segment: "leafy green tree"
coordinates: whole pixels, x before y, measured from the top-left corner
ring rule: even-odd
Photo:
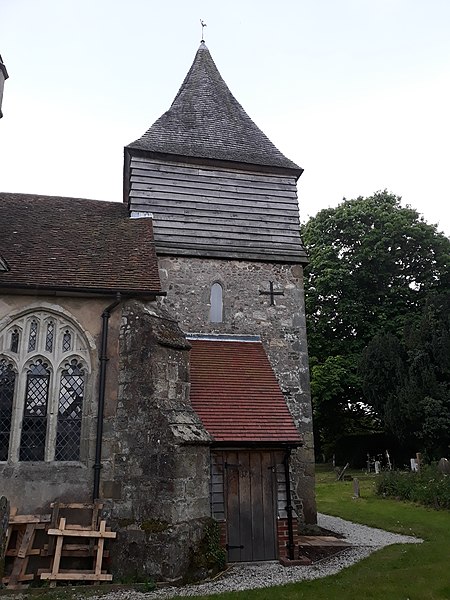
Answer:
[[[322,210],[304,226],[302,234],[310,255],[310,263],[305,272],[305,283],[309,346],[312,369],[312,389],[316,420],[316,439],[322,447],[332,448],[340,434],[326,424],[331,421],[339,425],[339,429],[346,427],[348,413],[360,415],[361,419],[353,419],[353,427],[376,427],[378,422],[369,420],[370,410],[361,410],[369,405],[385,420],[385,411],[393,411],[393,419],[400,419],[401,407],[395,408],[394,400],[381,406],[372,393],[370,404],[364,394],[361,372],[359,365],[362,351],[376,335],[390,334],[398,339],[413,316],[421,314],[428,299],[445,290],[449,290],[450,241],[433,225],[427,224],[413,208],[401,206],[400,198],[385,191],[369,197],[343,201],[338,207]],[[381,338],[380,345],[387,344],[386,351],[388,356],[397,357],[395,342],[392,338]],[[401,366],[396,357],[393,364],[386,358],[392,376],[399,375]],[[328,388],[323,384],[324,376],[333,384]],[[383,386],[381,379],[376,385]],[[379,356],[384,354],[380,347]]]

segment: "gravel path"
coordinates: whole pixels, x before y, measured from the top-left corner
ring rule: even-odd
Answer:
[[[217,594],[228,591],[239,591],[256,588],[262,588],[324,577],[335,574],[341,570],[365,558],[378,549],[391,544],[422,543],[422,539],[396,534],[354,523],[335,517],[319,514],[318,523],[321,527],[344,535],[346,540],[356,547],[344,551],[338,555],[321,561],[309,566],[284,567],[277,562],[235,564],[219,578],[213,581],[177,588],[165,588],[152,592],[144,593],[128,590],[115,591],[101,596],[101,600],[140,600],[167,599],[179,596],[192,596],[212,594]],[[89,599],[94,600],[96,596]]]

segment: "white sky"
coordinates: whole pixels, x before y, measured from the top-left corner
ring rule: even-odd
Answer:
[[[122,201],[123,146],[138,138],[169,107],[191,64],[201,39],[200,17],[206,22],[205,39],[218,68],[230,89],[254,121],[285,154],[306,170],[299,181],[299,203],[302,222],[325,206],[335,206],[343,197],[352,198],[388,188],[450,235],[450,0],[439,0],[208,0],[0,0],[0,50],[10,76],[5,85],[3,107],[4,117],[0,122],[0,190]]]

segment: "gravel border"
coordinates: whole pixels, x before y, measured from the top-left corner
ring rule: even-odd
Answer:
[[[203,583],[179,587],[168,587],[148,593],[137,592],[133,590],[119,590],[102,595],[100,600],[140,600],[167,599],[179,596],[194,596],[269,587],[306,580],[310,580],[324,577],[335,574],[363,559],[379,549],[392,544],[420,543],[424,540],[410,536],[401,535],[347,521],[343,519],[322,514],[318,514],[318,526],[343,535],[347,541],[355,547],[343,551],[338,554],[309,566],[298,566],[284,567],[277,561],[273,561],[261,563],[240,563],[232,565],[228,570],[217,579]],[[91,600],[100,597],[92,596]]]

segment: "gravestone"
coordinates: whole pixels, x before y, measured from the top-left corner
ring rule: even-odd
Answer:
[[[450,475],[450,462],[449,460],[445,458],[441,458],[438,463],[437,467],[439,472],[443,474]]]
[[[360,498],[360,489],[359,482],[358,478],[354,477],[353,480],[353,498],[355,499]]]

